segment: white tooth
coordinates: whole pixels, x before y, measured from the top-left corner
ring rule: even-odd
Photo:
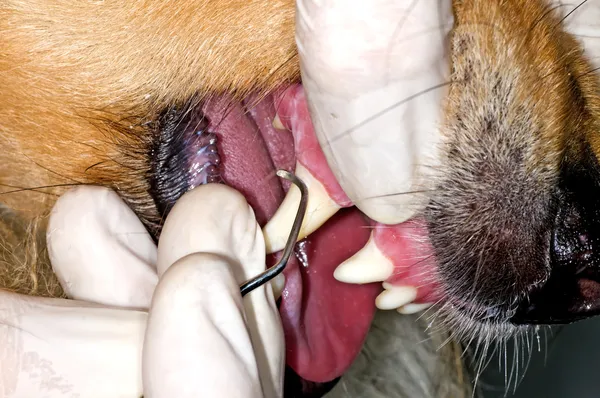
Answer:
[[[395,286],[384,283],[383,285],[385,289],[376,299],[376,307],[382,310],[393,310],[408,304],[412,302],[417,296],[417,288],[410,286]]]
[[[275,129],[283,130],[287,130],[283,124],[282,123],[280,118],[278,114],[276,114],[273,120],[272,125]]]
[[[431,172],[436,169],[440,136],[439,127],[449,71],[447,36],[453,25],[452,1],[433,0],[415,2],[379,1],[374,5],[369,2],[343,2],[331,0],[298,0],[297,5],[297,41],[300,58],[303,84],[316,134],[334,174],[345,192],[355,205],[371,218],[382,223],[395,224],[411,218],[424,203],[420,195],[406,193],[427,190],[432,184]],[[398,29],[398,21],[403,21],[402,28]],[[437,85],[444,87],[428,90]]]
[[[271,283],[275,300],[279,299],[280,298],[285,287],[285,277],[283,273],[281,273],[272,280]]]
[[[432,306],[434,304],[432,303],[417,304],[415,303],[410,303],[398,308],[397,311],[398,313],[406,315],[414,314],[422,311]]]
[[[298,162],[294,174],[306,184],[308,191],[308,199],[306,213],[301,229],[298,240],[303,239],[316,230],[321,226],[341,208],[329,195],[322,184],[303,166]],[[297,212],[300,201],[300,191],[296,186],[292,184],[284,200],[270,221],[264,226],[263,231],[267,253],[274,253],[283,249],[288,238]]]
[[[384,281],[388,279],[392,274],[394,268],[393,264],[381,251],[377,246],[372,236],[365,246],[353,256],[338,266],[334,272],[334,276],[338,281],[347,283],[362,284]]]

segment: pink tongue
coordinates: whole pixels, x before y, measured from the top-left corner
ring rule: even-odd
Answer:
[[[315,382],[328,382],[340,376],[350,365],[360,350],[375,312],[375,298],[382,289],[380,284],[360,285],[343,284],[332,278],[335,268],[362,248],[368,240],[370,233],[370,223],[354,208],[342,210],[308,238],[297,245],[296,257],[292,256],[285,270],[286,286],[282,296],[280,311],[285,333],[288,365],[302,378]],[[278,105],[287,108],[290,114],[306,114],[304,98],[297,100],[298,95],[288,96],[281,92],[265,99],[248,111],[240,104],[232,103],[229,99],[216,97],[203,106],[203,111],[210,121],[209,129],[217,133],[219,150],[222,160],[221,173],[226,183],[243,193],[254,210],[261,226],[273,216],[288,189],[274,173],[277,167],[292,171],[297,158],[294,149],[292,132],[273,129],[271,124]],[[324,172],[324,158],[311,158],[305,154],[297,157],[313,171],[317,168]],[[271,266],[276,260],[275,256],[269,256]],[[310,123],[301,123],[312,131]],[[256,103],[250,98],[245,105]],[[291,104],[290,98],[297,98]]]
[[[342,210],[303,242],[298,245],[297,256],[301,261],[290,262],[286,269],[286,287],[283,293],[280,311],[285,332],[287,352],[287,364],[292,367],[297,374],[305,379],[316,382],[327,382],[341,376],[347,369],[360,351],[375,312],[374,300],[381,291],[381,284],[351,285],[339,282],[332,277],[336,267],[354,254],[368,242],[370,231],[369,224],[360,212],[353,208]]]

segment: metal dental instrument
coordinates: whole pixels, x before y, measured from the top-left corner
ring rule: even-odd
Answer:
[[[292,225],[292,227],[280,261],[275,265],[262,273],[242,284],[240,288],[242,297],[248,293],[265,284],[277,276],[284,270],[297,242],[306,211],[308,196],[307,188],[303,181],[291,173],[285,170],[278,170],[276,174],[280,177],[289,180],[299,188],[300,192],[300,202],[296,216]]]

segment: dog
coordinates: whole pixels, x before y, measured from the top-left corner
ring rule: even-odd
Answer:
[[[274,213],[288,188],[272,179],[264,186],[274,199],[266,202],[254,193],[252,179],[238,176],[251,169],[239,153],[249,152],[243,131],[232,120],[244,120],[256,129],[273,122],[277,101],[288,86],[301,83],[294,34],[294,0],[131,1],[121,2],[98,0],[74,4],[55,0],[5,0],[0,6],[0,137],[2,148],[0,168],[2,252],[0,287],[18,293],[54,297],[65,297],[44,250],[47,216],[57,197],[73,186],[92,184],[113,188],[140,218],[155,239],[159,239],[162,222],[179,196],[200,183],[224,181],[244,193],[263,226]],[[600,101],[598,76],[575,37],[564,30],[564,17],[555,6],[543,0],[454,0],[455,25],[450,40],[452,74],[443,111],[441,161],[435,172],[435,188],[427,193],[425,206],[417,217],[425,223],[442,299],[432,313],[453,341],[486,344],[528,331],[530,326],[572,322],[596,315],[600,308],[600,281],[595,270],[598,218]],[[470,391],[468,372],[451,344],[436,352],[445,338],[420,345],[412,355],[388,355],[387,377],[394,378],[389,369],[396,366],[398,381],[387,396],[468,396]],[[286,372],[286,396],[321,396],[332,389],[341,374],[304,379],[295,368]],[[379,314],[376,324],[397,325],[389,341],[367,340],[364,350],[399,339],[412,342],[422,337],[424,323],[414,324],[414,317],[398,320]],[[198,149],[213,145],[220,156],[209,171],[189,171],[193,156],[186,146],[191,139]],[[330,394],[363,397],[369,390],[353,385],[362,370],[352,369]],[[323,228],[334,228],[336,222],[357,227],[365,224],[354,208],[333,217]],[[293,166],[289,158],[279,162],[288,169]],[[265,180],[266,174],[254,177],[254,183]]]

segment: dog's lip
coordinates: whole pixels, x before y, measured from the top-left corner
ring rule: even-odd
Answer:
[[[516,307],[508,305],[494,304],[485,305],[469,299],[461,298],[459,296],[448,293],[444,297],[443,301],[446,305],[451,307],[454,311],[458,311],[462,314],[467,316],[475,321],[485,323],[507,323],[516,312]]]

